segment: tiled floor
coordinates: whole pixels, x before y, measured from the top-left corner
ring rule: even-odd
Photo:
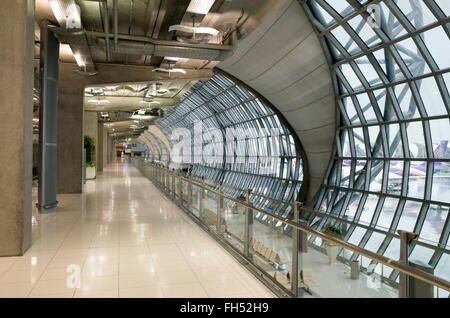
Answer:
[[[44,215],[33,212],[33,245],[24,256],[0,258],[0,297],[247,297],[254,298],[275,296],[171,202],[164,198],[153,185],[134,168],[125,163],[110,165],[95,181],[87,181],[85,194],[58,195],[59,204],[57,213]],[[70,285],[78,269],[80,278],[80,286]],[[67,272],[70,265],[75,268],[75,272]]]

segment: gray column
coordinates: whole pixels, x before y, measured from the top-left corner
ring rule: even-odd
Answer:
[[[85,111],[84,113],[84,117],[83,126],[84,135],[88,135],[94,139],[95,147],[96,151],[94,155],[94,160],[97,164],[97,160],[98,138],[98,119],[97,112],[89,112]]]
[[[38,201],[37,205],[40,213],[50,213],[56,211],[57,201],[56,195],[57,177],[56,162],[57,164],[57,120],[58,98],[58,72],[59,42],[56,38],[53,33],[48,30],[48,21],[43,20],[40,27],[40,103],[39,126],[39,161],[38,170],[39,174]]]
[[[104,163],[104,155],[103,157],[104,149],[104,133],[106,129],[104,127],[103,123],[98,123],[98,129],[97,134],[98,132],[97,145],[97,169],[98,173],[103,171]]]
[[[0,256],[14,256],[21,255],[31,246],[31,233],[32,199],[31,193],[32,181],[32,127],[34,67],[34,0],[21,1],[13,0],[2,0],[0,14],[0,41],[4,44],[0,46],[0,101],[0,134],[5,152],[0,157]]]
[[[103,154],[102,152],[103,158],[103,168],[106,168],[108,164],[108,132],[106,128],[104,126],[103,131]]]
[[[84,78],[73,71],[77,68],[72,65],[60,63],[59,68],[58,104],[58,168],[57,189],[58,193],[82,193],[83,177],[82,165],[84,144],[83,131],[83,110]]]
[[[107,142],[107,151],[106,155],[107,161],[106,159],[107,164],[110,164],[111,162],[111,138],[108,133]]]

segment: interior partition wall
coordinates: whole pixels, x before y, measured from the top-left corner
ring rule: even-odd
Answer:
[[[179,140],[172,138],[172,133],[180,128],[186,128],[193,138],[190,145],[193,156],[190,163],[183,162],[182,168],[191,172],[193,176],[211,181],[213,187],[222,182],[221,191],[233,197],[244,195],[246,189],[251,189],[250,201],[256,206],[278,215],[289,217],[292,212],[292,203],[296,200],[302,200],[304,171],[305,162],[301,154],[301,144],[286,122],[270,104],[244,84],[239,82],[220,70],[216,70],[215,75],[209,80],[197,82],[181,99],[180,105],[168,109],[162,119],[157,120],[156,124],[164,133],[174,149]],[[196,125],[201,122],[202,126],[203,138],[198,138]],[[221,160],[208,160],[215,156],[222,156]],[[200,154],[200,160],[194,160],[194,156]],[[219,153],[206,149],[220,149]]]
[[[410,257],[434,268],[436,276],[450,280],[449,230],[450,180],[450,151],[447,146],[450,138],[449,111],[450,59],[449,22],[450,2],[446,0],[386,0],[382,1],[356,0],[309,0],[301,2],[315,28],[329,61],[336,89],[338,125],[333,158],[315,207],[318,212],[311,213],[309,221],[312,226],[321,230],[333,225],[344,229],[344,238],[349,242],[394,259],[398,258],[399,238],[396,232],[400,229],[418,233],[420,237],[412,250]],[[398,281],[398,273],[389,269],[383,272],[380,266],[370,266],[370,260],[361,258],[363,267],[371,268],[393,282]],[[355,254],[339,255],[347,260],[360,259]],[[320,246],[324,243],[312,237],[311,242]]]

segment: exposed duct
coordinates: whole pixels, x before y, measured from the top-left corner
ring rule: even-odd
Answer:
[[[81,22],[80,9],[74,0],[49,0],[49,3],[60,27],[52,26],[48,25],[48,29],[55,33],[61,43],[68,43],[73,53],[77,63],[82,70],[80,74],[95,75],[97,72],[94,65],[88,44],[86,34]]]
[[[131,54],[153,56],[166,56],[191,59],[196,59],[212,61],[223,61],[232,55],[233,51],[229,49],[214,48],[208,47],[183,46],[178,42],[165,41],[171,44],[160,44],[126,40],[120,40],[119,39],[117,49],[113,52],[123,54]],[[105,39],[98,39],[98,44],[102,46],[106,45]],[[114,49],[114,47],[110,48]]]
[[[86,33],[84,29],[74,31],[64,30],[55,26],[49,26],[50,30],[55,33],[59,40],[63,43],[68,43],[70,47],[76,58],[78,57],[77,62],[82,70],[79,74],[93,75],[97,74],[97,71],[91,55],[91,52],[87,40]],[[78,62],[81,58],[82,63]]]

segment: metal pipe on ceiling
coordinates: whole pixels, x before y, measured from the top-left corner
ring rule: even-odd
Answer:
[[[150,43],[156,45],[161,45],[181,47],[190,48],[194,48],[211,49],[225,51],[231,51],[235,48],[230,45],[217,44],[203,43],[197,44],[195,43],[181,42],[169,40],[160,40],[144,36],[140,36],[123,34],[118,34],[118,40],[127,40],[131,41],[136,42]],[[106,38],[106,34],[102,32],[92,31],[86,31],[87,36],[97,38]],[[108,36],[111,38],[114,36],[110,35]]]
[[[113,14],[114,18],[113,23],[114,44],[114,49],[117,50],[118,42],[118,0],[114,0],[113,3]]]
[[[150,56],[166,56],[191,59],[195,59],[213,61],[223,61],[234,53],[232,50],[226,50],[216,47],[214,48],[197,46],[193,45],[188,46],[178,45],[180,43],[173,41],[164,41],[170,43],[164,44],[157,44],[149,42],[143,42],[127,40],[118,40],[118,45],[117,50],[114,50],[115,53],[124,54],[132,54]],[[106,45],[105,39],[97,39],[98,45],[102,46]]]
[[[227,51],[214,49],[190,47],[160,45],[156,45],[151,43],[135,42],[134,41],[118,40],[118,47],[115,53],[124,54],[131,54],[151,56],[166,56],[182,58],[216,61],[222,61],[229,57],[232,53],[231,51]],[[106,40],[100,39],[99,44]]]
[[[111,59],[110,43],[109,42],[109,16],[107,4],[107,1],[103,1],[100,5],[102,9],[103,19],[103,23],[104,31],[106,35],[106,46],[105,44],[106,52],[106,58],[109,63]]]

